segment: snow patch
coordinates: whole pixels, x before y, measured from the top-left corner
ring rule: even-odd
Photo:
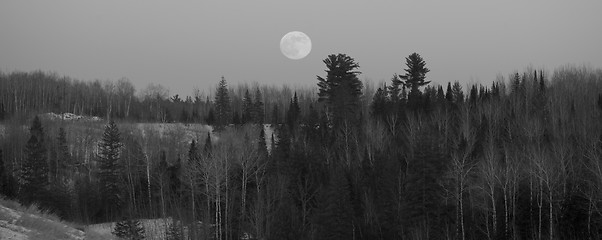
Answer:
[[[95,116],[87,116],[79,115],[71,113],[62,113],[58,114],[51,112],[49,113],[43,114],[43,116],[49,119],[54,120],[77,121],[81,120],[86,121],[100,121],[103,119],[102,118]]]

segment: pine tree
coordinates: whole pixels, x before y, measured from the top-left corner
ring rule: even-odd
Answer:
[[[100,193],[103,198],[104,208],[106,220],[118,213],[118,210],[122,202],[120,176],[120,167],[119,163],[122,145],[119,131],[115,122],[111,120],[108,125],[106,125],[99,147],[99,154],[97,159],[99,168]]]
[[[296,92],[295,93],[293,98],[290,102],[289,107],[287,114],[287,118],[286,121],[290,128],[292,129],[298,122],[300,113],[300,109]]]
[[[216,91],[215,102],[215,130],[219,131],[223,130],[226,125],[230,123],[232,113],[230,104],[230,99],[227,86],[227,83],[224,77],[222,77],[220,82]]]
[[[399,78],[397,74],[394,74],[394,75],[391,80],[391,86],[389,86],[388,91],[390,100],[395,106],[402,98],[401,94],[402,88],[400,87],[405,85],[404,84]],[[386,87],[382,90],[387,93],[387,87],[385,86]]]
[[[207,138],[206,138],[203,150],[203,153],[207,155],[208,156],[210,156],[212,149],[211,135],[209,131],[207,134]]]
[[[447,101],[451,103],[452,101],[453,103],[453,91],[451,86],[451,82],[448,82],[447,89],[446,88],[446,93],[445,97]]]
[[[430,81],[425,81],[425,76],[430,70],[426,68],[426,64],[422,57],[418,53],[414,53],[406,57],[406,65],[408,68],[403,70],[407,73],[399,76],[401,79],[405,80],[405,85],[410,88],[410,92],[408,98],[409,101],[413,102],[417,101],[421,94],[419,88],[430,83]]]
[[[437,102],[440,104],[444,103],[445,99],[445,95],[443,89],[443,87],[442,86],[438,86],[437,93]]]
[[[459,82],[457,80],[453,85],[452,92],[453,98],[455,103],[459,104],[464,102],[464,94],[461,86]]]
[[[263,124],[264,122],[264,104],[262,100],[262,96],[261,92],[259,88],[257,88],[256,91],[255,95],[255,99],[253,107],[253,122],[259,124]]]
[[[267,150],[267,145],[265,135],[265,131],[263,125],[260,125],[260,129],[258,145],[258,153],[261,159],[265,159],[268,155]]]
[[[126,219],[116,223],[114,228],[112,232],[113,234],[121,239],[128,240],[140,240],[145,239],[145,230],[143,226],[139,220],[133,219]]]
[[[359,121],[359,101],[362,94],[362,83],[357,76],[360,72],[356,70],[360,66],[354,59],[344,54],[335,55],[331,54],[323,61],[326,65],[327,76],[325,78],[318,76],[319,97],[319,101],[326,102],[328,107],[327,111],[333,118],[333,122],[335,126],[345,121],[349,121],[353,123]]]
[[[196,145],[196,141],[194,140],[192,140],[189,147],[188,156],[188,162],[191,163],[197,163],[199,160],[198,150]]]
[[[255,119],[253,118],[254,112],[254,105],[253,100],[248,90],[248,88],[245,92],[243,100],[243,107],[242,118],[241,120],[243,124],[246,123],[250,122]]]
[[[31,135],[25,147],[25,154],[26,158],[21,170],[21,185],[20,198],[23,203],[29,204],[35,201],[39,201],[43,199],[49,183],[48,178],[49,170],[46,153],[46,148],[44,142],[44,133],[40,119],[36,115],[29,130]]]

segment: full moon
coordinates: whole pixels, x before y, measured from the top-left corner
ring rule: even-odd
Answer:
[[[310,53],[312,46],[311,40],[305,33],[297,31],[292,31],[283,36],[280,42],[280,49],[283,55],[291,59],[296,60],[301,59],[305,57]]]

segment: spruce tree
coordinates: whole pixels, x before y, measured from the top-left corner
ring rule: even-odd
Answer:
[[[135,219],[126,219],[116,223],[114,228],[112,232],[113,234],[121,239],[128,240],[140,240],[145,239],[145,230],[140,221]]]
[[[394,75],[391,80],[391,86],[388,87],[388,90],[386,86],[383,90],[384,92],[388,92],[389,94],[390,101],[395,105],[403,98],[401,98],[401,94],[402,88],[400,87],[404,85],[404,84],[399,78],[397,74],[394,74]]]
[[[454,83],[452,89],[452,93],[454,101],[454,103],[461,104],[459,103],[463,103],[464,99],[464,94],[461,86],[459,82],[457,81],[455,82]]]
[[[259,124],[263,124],[264,122],[264,104],[262,100],[262,96],[261,92],[259,88],[257,88],[256,91],[255,95],[255,99],[253,107],[253,122]]]
[[[231,110],[230,101],[230,97],[228,92],[227,83],[224,77],[222,77],[220,82],[216,91],[215,102],[215,130],[219,131],[223,130],[226,125],[230,123],[232,114]]]
[[[46,153],[46,149],[44,141],[44,134],[41,122],[37,115],[33,120],[30,130],[31,135],[25,147],[25,160],[21,169],[21,181],[20,198],[23,203],[29,204],[35,201],[39,201],[43,199],[49,183],[48,178],[49,170]]]
[[[298,123],[298,119],[300,114],[300,109],[296,92],[295,91],[293,99],[290,101],[289,108],[287,113],[287,117],[286,121],[290,128],[292,129]]]
[[[263,125],[260,125],[260,129],[258,145],[258,153],[260,157],[260,159],[264,159],[268,156],[267,149],[267,145],[265,135],[265,131]]]
[[[449,102],[453,102],[453,93],[451,85],[451,82],[448,82],[447,88],[446,91],[445,99]]]
[[[199,160],[198,150],[196,145],[196,141],[194,140],[192,140],[189,147],[188,155],[188,159],[189,163],[197,163]]]
[[[117,214],[122,201],[120,177],[120,167],[119,163],[122,145],[119,131],[115,122],[111,120],[108,125],[106,125],[99,147],[99,154],[97,159],[98,163],[98,172],[100,184],[100,193],[103,199],[104,208],[106,221]]]
[[[243,100],[243,109],[241,121],[243,124],[251,122],[254,114],[254,105],[253,100],[248,90],[248,88],[245,92]]]
[[[211,135],[209,131],[207,134],[207,138],[206,138],[203,150],[204,154],[207,154],[205,155],[210,156],[212,149]]]

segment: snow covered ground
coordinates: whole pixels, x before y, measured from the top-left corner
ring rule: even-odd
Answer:
[[[50,112],[51,113],[48,113],[42,114],[42,117],[45,117],[52,120],[59,120],[72,121],[76,120],[91,121],[102,121],[102,118],[95,116],[86,116],[78,115],[71,113],[62,113],[58,114]]]
[[[172,221],[169,219],[140,219],[140,221],[144,227],[146,240],[162,240],[166,238],[166,231],[168,224]],[[96,233],[100,236],[103,236],[108,239],[113,238],[112,231],[115,225],[114,221],[109,223],[105,223],[90,225],[86,228],[86,232],[90,232],[92,231]]]
[[[20,206],[19,204],[9,200],[0,199],[0,239],[5,240],[24,240],[33,238],[34,239],[45,239],[52,240],[56,239],[73,240],[81,240],[85,239],[85,235],[83,231],[74,228],[56,219],[50,218],[33,207],[27,208]]]

